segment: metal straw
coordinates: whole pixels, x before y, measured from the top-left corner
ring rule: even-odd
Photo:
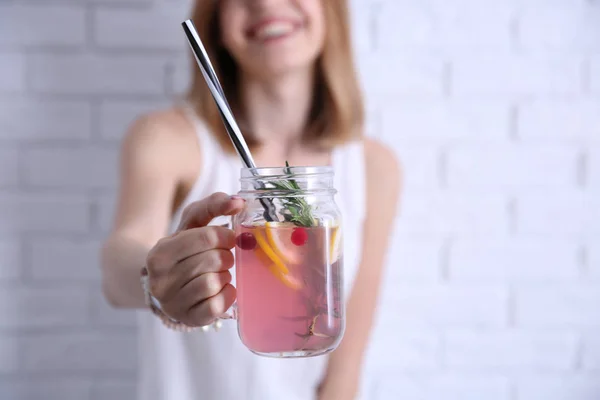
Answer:
[[[226,99],[222,88],[206,51],[192,21],[188,19],[182,23],[183,28],[198,65],[213,97],[218,107],[223,122],[227,132],[237,152],[245,166],[251,169],[252,173],[257,174],[254,170],[256,167],[248,147]],[[259,200],[265,209],[264,217],[269,221],[278,221],[273,203],[271,199],[260,198]],[[257,182],[255,186],[260,189],[265,187],[262,183]]]

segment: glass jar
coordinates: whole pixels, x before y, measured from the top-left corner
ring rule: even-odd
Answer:
[[[245,210],[233,218],[233,228],[236,234],[235,259],[237,295],[236,314],[239,336],[245,346],[256,354],[273,357],[305,357],[326,354],[338,347],[345,329],[345,306],[343,288],[343,243],[340,211],[334,199],[336,192],[333,186],[333,167],[276,167],[278,168],[241,169],[241,189],[238,194],[247,201]]]

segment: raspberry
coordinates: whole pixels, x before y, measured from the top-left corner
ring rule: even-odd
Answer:
[[[236,243],[239,248],[243,250],[252,250],[256,247],[257,243],[256,239],[252,233],[247,232],[239,234],[236,239]]]
[[[307,242],[308,238],[308,234],[304,228],[295,228],[292,233],[291,238],[292,243],[297,246],[302,246]]]

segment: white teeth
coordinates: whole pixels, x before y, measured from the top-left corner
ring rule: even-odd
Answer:
[[[290,33],[294,28],[292,24],[287,22],[274,22],[268,24],[264,26],[260,29],[256,31],[256,37],[259,39],[263,39],[274,38],[282,36]]]

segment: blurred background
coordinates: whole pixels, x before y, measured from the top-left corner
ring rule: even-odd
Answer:
[[[353,0],[352,9],[356,55],[369,112],[368,135],[389,143],[401,158],[406,174],[405,191],[388,262],[378,319],[369,349],[364,381],[365,400],[600,400],[600,2],[579,0]],[[179,23],[188,17],[189,2],[181,0],[1,0],[0,5],[0,399],[103,400],[134,399],[137,356],[134,313],[112,311],[100,295],[98,249],[112,219],[119,144],[127,125],[136,115],[170,103],[188,84],[187,44]]]

